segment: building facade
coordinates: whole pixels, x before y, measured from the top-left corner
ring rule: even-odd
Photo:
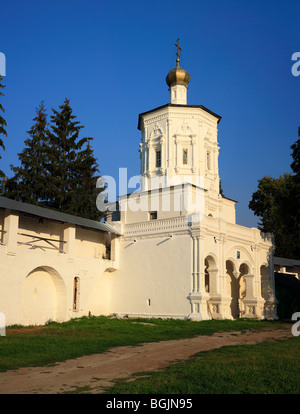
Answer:
[[[5,317],[6,324],[38,325],[50,321],[65,321],[69,319],[90,314],[107,314],[111,311],[109,307],[110,293],[110,277],[119,265],[118,260],[118,232],[105,224],[10,200],[4,197],[0,197],[0,311]]]
[[[156,317],[200,320],[246,318],[277,319],[276,308],[272,237],[254,228],[247,228],[236,224],[235,206],[236,201],[223,196],[220,191],[218,129],[221,117],[203,106],[187,104],[187,92],[190,75],[181,67],[178,54],[176,65],[168,74],[166,80],[170,93],[170,103],[140,114],[138,124],[141,135],[140,149],[140,190],[120,196],[118,201],[108,207],[106,223],[91,221],[0,197],[0,312],[5,315],[7,324],[41,325],[50,320],[63,321],[84,315],[109,315],[115,313],[136,317]]]
[[[122,235],[120,243],[120,268],[114,275],[114,308],[117,313],[139,316],[190,318],[197,320],[246,317],[276,319],[276,305],[273,266],[273,241],[270,235],[261,233],[257,228],[247,228],[236,224],[235,213],[235,201],[220,195],[220,182],[218,164],[219,149],[218,142],[218,127],[221,117],[201,105],[187,105],[187,92],[190,76],[181,66],[178,56],[176,67],[169,72],[166,80],[170,93],[170,103],[139,115],[138,128],[141,132],[140,154],[141,166],[141,191],[121,196],[118,203],[119,215],[116,224]]]

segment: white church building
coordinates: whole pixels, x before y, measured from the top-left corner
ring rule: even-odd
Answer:
[[[255,229],[236,225],[235,201],[220,194],[218,130],[221,117],[203,106],[187,104],[187,92],[190,75],[180,66],[179,53],[177,53],[176,67],[168,73],[166,80],[170,93],[170,103],[139,114],[138,127],[141,133],[140,154],[140,189],[132,193],[120,195],[119,200],[110,204],[105,223],[82,219],[0,197],[0,311],[5,315],[7,324],[21,323],[25,325],[45,323],[48,319],[62,321],[84,315],[110,315],[116,313],[133,317],[155,317],[199,320],[244,318],[277,319],[276,308],[272,237]]]

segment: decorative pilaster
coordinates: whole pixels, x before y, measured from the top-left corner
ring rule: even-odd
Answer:
[[[204,247],[203,241],[204,237],[200,235],[192,235],[193,261],[192,287],[193,289],[190,295],[190,298],[192,310],[188,318],[192,320],[206,320],[211,318],[208,312],[208,306],[209,294],[205,290],[205,280]]]
[[[18,234],[19,220],[19,216],[18,212],[12,211],[7,209],[5,212],[4,223],[4,234],[3,241],[6,246],[7,251],[7,255],[16,255],[17,249],[17,240]]]
[[[255,293],[255,276],[252,274],[246,274],[244,276],[246,284],[246,294],[245,298],[241,300],[243,307],[241,316],[245,318],[254,318],[263,319],[263,308],[265,300],[256,296]]]
[[[73,261],[74,260],[75,252],[75,244],[76,230],[76,226],[71,224],[67,224],[64,226],[63,237],[64,242],[63,245],[63,252],[68,255],[68,259],[69,261]]]

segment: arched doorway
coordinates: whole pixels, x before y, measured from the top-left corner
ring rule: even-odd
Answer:
[[[209,255],[205,258],[205,291],[211,295],[214,295],[218,293],[218,289],[217,276],[218,270],[217,266],[216,261],[213,256]]]
[[[25,279],[21,288],[20,315],[21,324],[26,325],[41,325],[50,320],[55,321],[60,320],[64,320],[66,309],[66,292],[65,285],[59,273],[52,268],[47,266],[43,267],[38,267],[28,274]]]
[[[240,286],[239,283],[239,275],[237,271],[236,270],[235,265],[231,260],[227,260],[226,263],[226,267],[227,289],[227,293],[229,294],[231,298],[230,307],[230,311],[233,318],[238,318],[240,314],[239,303]]]

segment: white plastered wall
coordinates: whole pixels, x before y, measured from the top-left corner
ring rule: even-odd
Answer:
[[[63,321],[88,314],[103,315],[110,313],[110,281],[117,264],[116,260],[104,260],[98,252],[105,249],[105,240],[109,234],[98,231],[78,228],[78,239],[76,236],[76,230],[74,226],[34,217],[23,217],[22,213],[7,211],[0,209],[0,223],[3,223],[2,227],[6,232],[2,238],[3,242],[0,246],[0,312],[5,313],[7,325],[16,324],[41,324],[51,320]],[[73,307],[74,295],[74,277],[79,278],[79,287],[76,312]],[[80,242],[80,250],[75,244]],[[50,243],[40,239],[46,238]],[[65,239],[68,243],[61,243]]]

